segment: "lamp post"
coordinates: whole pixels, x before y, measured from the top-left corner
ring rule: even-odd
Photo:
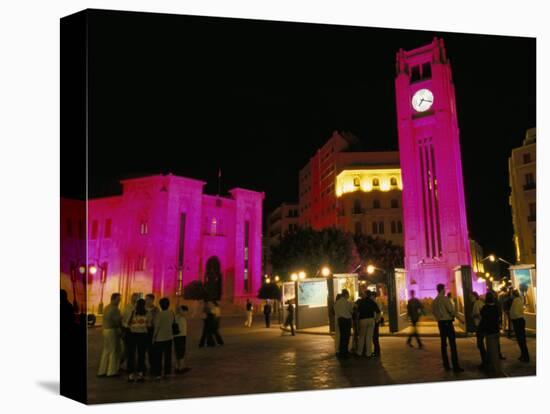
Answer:
[[[334,296],[334,279],[332,271],[329,267],[325,266],[320,271],[321,275],[326,278],[328,296],[327,297],[327,306],[329,325],[329,333],[335,332],[335,327]]]
[[[98,314],[103,314],[104,304],[103,300],[104,294],[104,290],[107,278],[107,263],[103,263],[100,267],[100,276],[101,290],[100,301],[98,307]]]

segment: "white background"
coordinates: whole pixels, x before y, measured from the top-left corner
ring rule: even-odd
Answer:
[[[548,199],[546,185],[548,146],[545,142],[546,118],[540,115],[548,112],[549,14],[543,1],[377,1],[243,1],[170,1],[166,0],[132,1],[81,1],[77,0],[31,1],[4,0],[0,7],[0,381],[0,409],[4,412],[80,412],[88,408],[57,395],[58,368],[59,362],[58,349],[59,137],[59,18],[85,8],[97,8],[357,25],[368,26],[531,36],[537,36],[538,86],[538,249],[539,253],[538,274],[539,293],[538,376],[529,378],[361,388],[338,391],[319,391],[238,397],[179,400],[97,406],[90,408],[96,412],[159,412],[174,412],[178,410],[259,412],[334,412],[339,410],[383,413],[405,410],[415,412],[493,412],[503,410],[516,413],[548,412],[544,404],[549,401],[548,360],[542,352],[543,337],[550,327],[543,327],[547,284],[544,252],[548,244]],[[499,136],[483,137],[499,145]],[[508,59],[502,55],[502,62],[495,62],[495,69]]]

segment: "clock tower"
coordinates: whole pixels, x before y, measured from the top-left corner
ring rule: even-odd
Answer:
[[[435,38],[430,44],[409,51],[399,50],[396,57],[396,101],[400,160],[403,185],[403,203],[405,264],[409,287],[417,291],[419,297],[436,296],[436,284],[443,283],[449,290],[454,279],[453,269],[459,266],[471,266],[471,259],[466,214],[459,135],[454,88],[450,63],[447,57],[443,40]]]

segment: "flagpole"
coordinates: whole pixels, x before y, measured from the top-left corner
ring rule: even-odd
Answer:
[[[218,197],[220,197],[221,189],[221,168],[219,168],[218,173]]]

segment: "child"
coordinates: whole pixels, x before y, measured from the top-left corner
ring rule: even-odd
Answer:
[[[188,312],[188,306],[182,305],[178,307],[177,306],[175,318],[178,324],[180,333],[176,335],[175,334],[173,339],[174,343],[176,358],[176,374],[181,374],[187,372],[191,368],[185,367],[184,360],[186,347],[187,325],[187,321],[186,317]]]

